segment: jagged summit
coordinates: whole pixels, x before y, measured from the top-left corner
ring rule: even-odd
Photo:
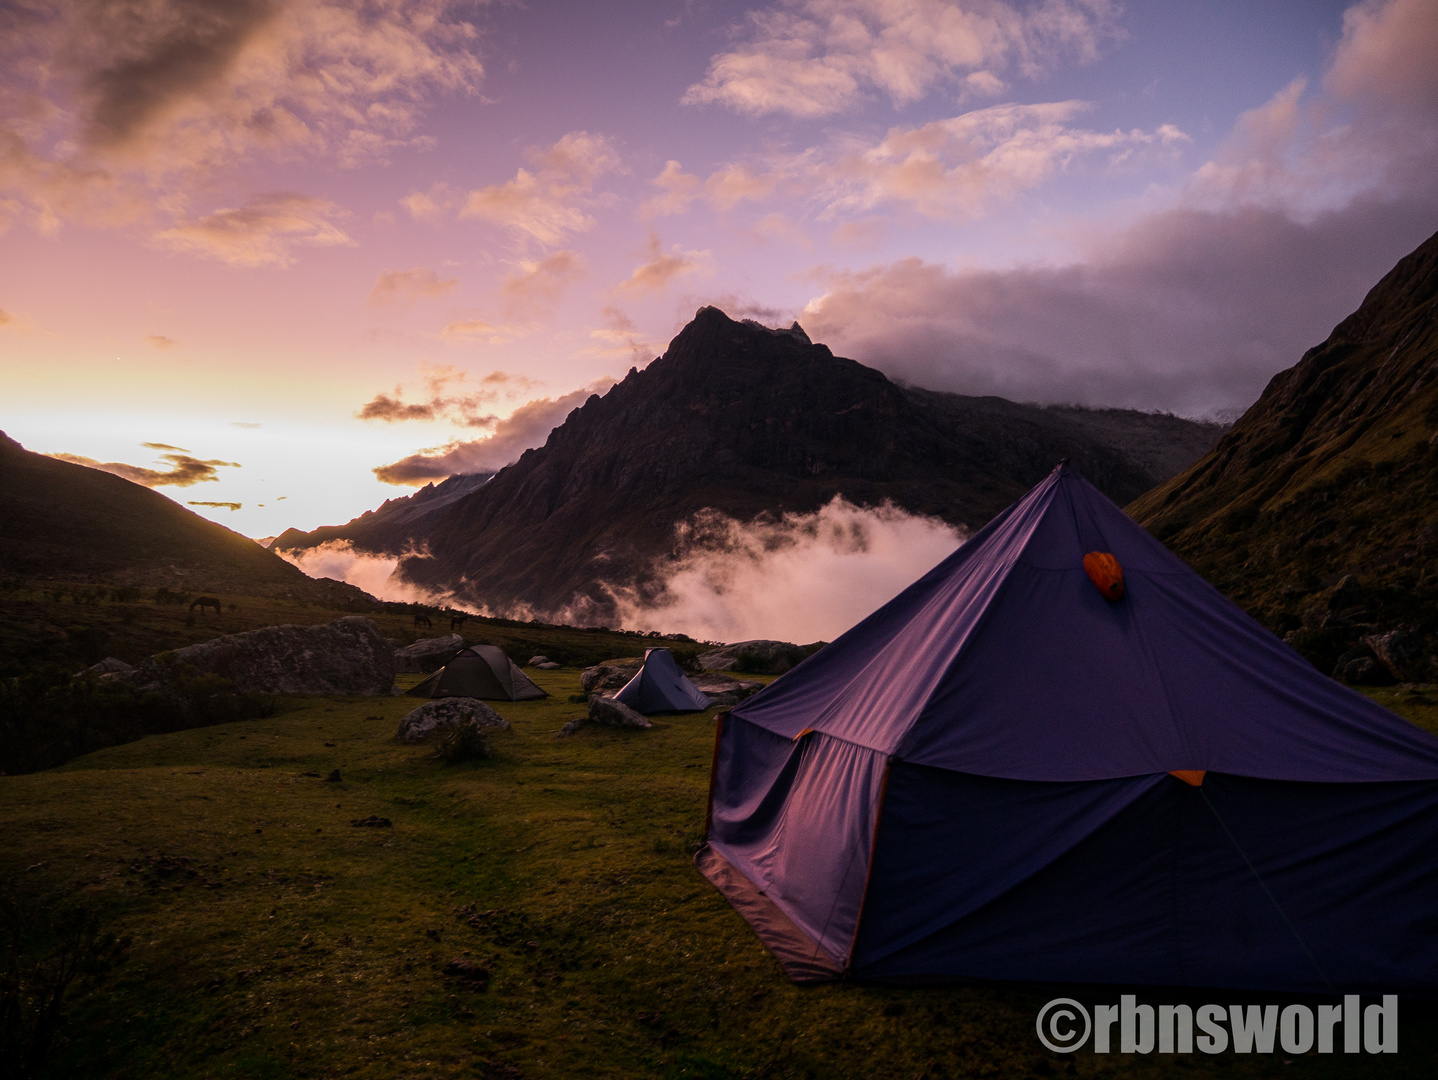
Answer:
[[[776,330],[704,306],[655,361],[573,411],[546,441],[441,514],[426,537],[427,557],[402,561],[401,575],[431,588],[460,588],[464,599],[496,609],[560,610],[580,597],[602,622],[611,598],[606,585],[641,583],[674,547],[676,525],[709,508],[743,521],[761,514],[814,511],[839,494],[860,505],[892,504],[975,528],[1027,490],[1063,457],[1070,457],[1101,489],[1126,502],[1162,478],[1124,448],[1124,434],[1158,424],[1172,442],[1188,444],[1187,461],[1209,445],[1220,429],[1173,418],[1117,411],[1102,432],[1057,410],[906,389],[874,370],[811,342],[800,327]]]

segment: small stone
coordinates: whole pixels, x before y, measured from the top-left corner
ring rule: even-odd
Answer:
[[[341,782],[342,778],[339,769],[335,769],[325,778],[326,782]]]
[[[559,731],[556,737],[566,737],[574,735],[588,720],[588,716],[580,716],[572,719],[565,723]]]
[[[375,815],[371,815],[364,818],[350,820],[353,827],[367,827],[388,828],[392,827],[392,823],[390,819]]]

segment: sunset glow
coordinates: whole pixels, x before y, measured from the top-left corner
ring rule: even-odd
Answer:
[[[497,470],[535,444],[573,407],[654,358],[701,304],[773,325],[800,321],[812,339],[919,386],[1009,397],[1230,416],[1349,312],[1384,271],[1438,225],[1438,5],[1429,0],[1262,4],[836,0],[595,5],[316,0],[12,4],[0,18],[0,427],[29,448],[111,467],[255,538],[341,521],[449,473]]]

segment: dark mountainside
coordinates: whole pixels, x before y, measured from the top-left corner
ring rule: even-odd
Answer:
[[[1307,654],[1319,667],[1355,681],[1438,680],[1438,464],[1438,239],[1437,234],[1397,264],[1322,344],[1308,351],[1297,365],[1275,376],[1261,397],[1209,453],[1187,470],[1133,503],[1128,511],[1203,575]]]
[[[422,545],[437,520],[457,501],[486,483],[494,473],[453,475],[439,484],[431,483],[410,495],[387,500],[378,508],[363,514],[344,525],[320,527],[308,533],[289,528],[274,539],[271,548],[278,550],[301,550],[318,546],[331,541],[346,541],[362,551],[398,556]]]
[[[303,598],[344,606],[365,606],[377,603],[359,588],[328,579],[317,581],[253,541],[204,518],[153,491],[111,474],[26,451],[19,443],[0,432],[0,575],[5,577],[175,588]]]
[[[881,373],[811,343],[801,329],[771,330],[704,307],[658,360],[570,414],[545,443],[458,502],[436,522],[428,537],[429,557],[403,560],[402,576],[427,587],[459,590],[460,599],[496,610],[564,610],[603,623],[613,610],[603,584],[645,584],[656,562],[675,554],[676,526],[708,507],[738,520],[816,510],[838,494],[861,506],[885,502],[976,529],[1068,457],[1107,494],[1125,503],[1169,475],[1155,470],[1154,429],[1180,450],[1174,469],[1202,454],[1223,429],[1174,418],[1113,410],[1078,418],[1076,411],[901,388]],[[1146,450],[1132,454],[1123,447],[1128,434]]]

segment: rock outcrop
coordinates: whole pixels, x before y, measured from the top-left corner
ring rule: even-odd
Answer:
[[[115,657],[106,657],[106,658],[78,673],[76,677],[89,676],[98,679],[102,678],[127,677],[133,674],[136,669],[131,665]]]
[[[581,675],[581,688],[588,693],[622,688],[643,667],[643,657],[608,660],[585,670]]]
[[[510,729],[510,723],[484,702],[475,698],[453,697],[429,701],[404,715],[395,738],[399,742],[405,744],[419,744],[438,737],[449,729],[467,726],[481,732]]]
[[[590,722],[605,726],[646,729],[653,728],[652,723],[640,713],[612,697],[596,693],[590,696],[588,718]]]
[[[362,616],[348,616],[320,626],[278,625],[230,635],[147,658],[129,678],[138,685],[161,687],[188,671],[217,675],[229,679],[237,692],[356,695],[389,694],[393,688],[395,667],[393,646],[373,620]]]
[[[395,651],[396,672],[415,673],[429,673],[445,666],[464,645],[462,637],[457,633],[442,637],[422,639]]]
[[[755,681],[745,681],[709,674],[691,676],[690,681],[709,698],[711,707],[731,708],[763,689],[765,684]]]
[[[806,658],[808,651],[803,647],[795,644],[772,640],[756,639],[728,645],[702,654],[698,657],[698,665],[706,671],[732,670],[754,674],[783,674]]]

